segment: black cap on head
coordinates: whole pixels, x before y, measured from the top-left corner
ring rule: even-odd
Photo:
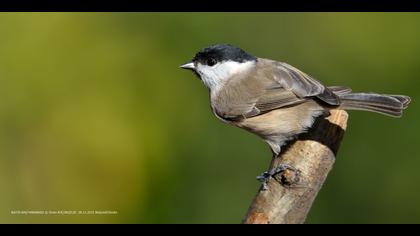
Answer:
[[[214,59],[218,62],[225,61],[234,61],[238,62],[255,61],[257,58],[247,53],[241,49],[231,45],[227,44],[216,44],[211,46],[210,46],[203,49],[198,52],[193,59],[194,62],[199,62],[202,64],[206,64],[209,59]]]

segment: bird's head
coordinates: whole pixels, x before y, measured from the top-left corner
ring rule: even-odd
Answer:
[[[204,83],[210,90],[218,87],[234,75],[238,73],[246,72],[255,65],[257,58],[251,55],[239,48],[228,44],[217,44],[202,49],[197,53],[191,61],[180,66],[182,68],[192,70]]]

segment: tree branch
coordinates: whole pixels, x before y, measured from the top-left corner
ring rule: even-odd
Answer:
[[[326,118],[320,118],[316,120],[315,125],[309,132],[302,135],[295,141],[283,148],[282,153],[277,157],[273,158],[270,165],[270,169],[278,167],[283,163],[296,169],[287,169],[279,173],[268,181],[266,190],[261,187],[249,209],[243,223],[250,224],[263,224],[272,223],[276,224],[285,223],[304,223],[307,215],[317,194],[321,188],[329,172],[332,168],[333,164],[347,125],[348,114],[342,110],[332,110],[330,116]]]

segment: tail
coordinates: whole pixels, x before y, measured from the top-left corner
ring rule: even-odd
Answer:
[[[407,96],[401,95],[389,95],[383,94],[367,93],[335,92],[339,97],[341,101],[340,109],[357,110],[361,110],[375,112],[379,113],[393,117],[401,117],[403,110],[407,107],[411,100],[411,98]]]

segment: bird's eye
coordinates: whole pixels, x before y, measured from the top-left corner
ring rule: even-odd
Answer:
[[[212,66],[216,64],[217,62],[214,58],[211,58],[207,59],[206,63],[208,66]]]

